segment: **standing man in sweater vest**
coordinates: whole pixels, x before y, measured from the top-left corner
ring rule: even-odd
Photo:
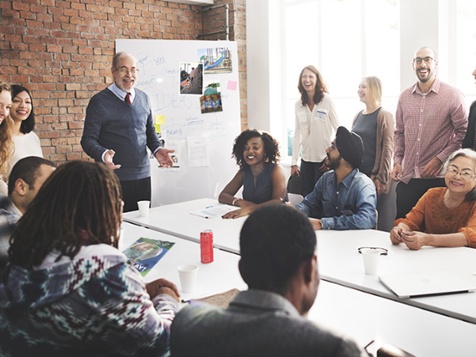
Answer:
[[[115,82],[92,97],[87,107],[83,133],[81,144],[84,151],[96,161],[103,162],[109,167],[113,169],[121,182],[124,205],[124,212],[138,210],[137,201],[144,200],[151,200],[151,185],[149,157],[147,147],[153,153],[161,166],[170,167],[173,163],[169,155],[173,150],[163,148],[155,132],[150,101],[146,93],[135,88],[138,73],[137,62],[133,56],[127,53],[119,52],[113,58],[111,71]]]

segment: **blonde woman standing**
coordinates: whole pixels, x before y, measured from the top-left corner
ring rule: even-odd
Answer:
[[[376,187],[377,194],[380,195],[388,193],[391,185],[390,179],[391,171],[391,164],[393,153],[393,143],[394,121],[393,115],[381,107],[382,88],[381,81],[376,77],[364,77],[359,85],[358,94],[360,101],[365,104],[365,109],[359,112],[354,119],[352,126],[352,130],[360,136],[364,143],[364,156],[360,171],[364,173],[371,178]]]

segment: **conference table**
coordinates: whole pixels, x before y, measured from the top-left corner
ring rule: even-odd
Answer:
[[[324,230],[316,232],[318,245],[317,250],[321,279],[402,303],[414,306],[476,324],[476,293],[468,293],[434,296],[406,299],[399,298],[379,281],[378,276],[365,275],[362,257],[358,252],[358,248],[364,246],[378,246],[388,249],[388,255],[382,257],[379,275],[387,274],[447,271],[457,273],[467,273],[469,279],[476,279],[472,274],[476,272],[476,249],[463,247],[457,248],[441,248],[425,247],[417,251],[410,250],[403,245],[393,246],[390,241],[388,232],[373,230],[359,230],[346,231]],[[210,207],[234,208],[226,205],[221,205],[214,199],[205,198],[152,208],[148,217],[140,217],[137,211],[124,213],[123,220],[194,242],[199,242],[200,231],[204,229],[212,229],[214,236],[214,246],[219,249],[239,254],[239,233],[246,217],[228,220],[223,219],[219,216],[207,218],[191,213]]]
[[[388,249],[388,255],[382,257],[378,275],[401,273],[433,272],[446,271],[468,275],[470,279],[476,279],[476,249],[466,248],[439,248],[425,247],[417,251],[410,250],[403,245],[392,246],[388,233],[376,230],[353,230],[349,231],[316,231],[319,268],[322,280],[318,299],[310,314],[312,320],[331,325],[352,336],[362,343],[370,341],[369,337],[382,335],[388,341],[418,355],[472,355],[475,348],[471,338],[476,335],[476,293],[467,293],[402,299],[382,285],[377,276],[365,275],[362,255],[358,253],[358,247],[375,246]],[[210,208],[234,209],[229,206],[221,205],[214,199],[206,198],[151,208],[148,217],[140,217],[137,211],[125,213],[123,219],[128,222],[197,246],[201,230],[212,229],[216,251],[239,257],[239,233],[246,217],[226,221],[219,216],[206,218],[192,213]],[[445,351],[449,353],[430,353],[429,351]],[[421,345],[427,345],[420,350],[426,353],[417,353]],[[200,259],[197,250],[196,259]],[[219,273],[218,277],[228,273]],[[459,339],[460,334],[466,338]]]
[[[318,244],[317,251],[320,271],[322,279],[390,299],[470,322],[476,324],[476,293],[472,292],[412,298],[399,298],[379,281],[378,276],[365,275],[362,256],[358,252],[358,248],[366,246],[381,247],[388,250],[388,255],[382,255],[378,275],[418,273],[449,272],[459,275],[465,275],[468,280],[476,282],[476,250],[468,247],[446,248],[425,247],[417,251],[410,250],[403,244],[392,246],[389,237],[389,233],[375,230],[355,230],[351,231],[316,231]]]
[[[123,220],[138,225],[188,240],[199,242],[201,230],[211,229],[213,233],[214,247],[235,253],[239,253],[239,234],[241,227],[246,219],[246,217],[242,217],[235,219],[222,219],[220,215],[207,218],[191,213],[202,211],[213,207],[227,209],[237,209],[235,207],[219,204],[216,199],[204,198],[168,205],[154,207],[150,209],[148,217],[141,217],[137,211],[128,212],[123,214]]]
[[[123,232],[119,244],[119,248],[122,252],[135,242],[140,238],[146,238],[175,243],[172,247],[158,262],[154,267],[144,278],[144,282],[149,282],[160,278],[164,278],[175,283],[179,289],[183,300],[188,300],[191,298],[198,298],[223,292],[235,288],[241,290],[247,288],[239,273],[238,268],[239,255],[214,248],[214,262],[203,265],[200,260],[200,246],[196,243],[165,234],[149,229],[125,222],[122,225]],[[199,266],[197,277],[197,290],[193,293],[183,293],[180,289],[179,277],[177,267],[184,264],[194,264]]]
[[[375,339],[374,348],[386,343],[397,346],[417,356],[472,356],[476,348],[476,325],[468,322],[434,313],[412,306],[323,280],[320,284],[317,298],[308,315],[309,319],[322,326],[352,338],[362,347]],[[197,289],[194,293],[182,294],[182,299],[186,300],[202,298],[211,295],[225,292],[231,289],[243,290],[247,288],[238,271],[239,255],[218,249],[214,249],[215,259],[211,264],[200,264],[199,244],[123,221],[123,232],[120,243],[120,249],[124,250],[140,238],[147,238],[173,242],[173,246],[143,279],[147,282],[163,277],[179,285],[177,266],[183,264],[197,264],[199,268]]]
[[[321,280],[316,301],[308,314],[308,318],[320,325],[350,337],[356,341],[359,346],[367,346],[372,340],[376,340],[372,347],[377,348],[384,344],[389,344],[402,349],[418,357],[447,357],[451,356],[464,357],[474,356],[476,349],[476,325],[468,322],[438,314],[392,300],[329,282]],[[373,356],[376,356],[374,348],[372,350]]]

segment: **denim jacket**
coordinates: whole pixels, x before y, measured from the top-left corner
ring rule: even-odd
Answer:
[[[327,172],[319,179],[314,188],[297,207],[304,212],[310,217],[321,219],[322,229],[346,230],[355,229],[371,229],[376,227],[376,209],[377,197],[374,183],[365,174],[361,173],[358,169],[354,169],[340,184],[336,184],[336,177],[334,171]]]

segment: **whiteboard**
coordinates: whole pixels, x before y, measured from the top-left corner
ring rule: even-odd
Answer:
[[[214,198],[239,170],[235,160],[230,157],[235,137],[241,132],[237,45],[235,41],[190,41],[168,40],[116,40],[116,52],[123,51],[130,53],[136,58],[139,71],[136,87],[147,93],[150,97],[154,118],[160,126],[161,135],[165,142],[165,147],[176,149],[177,153],[178,168],[160,168],[156,160],[151,158],[152,198],[152,207],[206,197]],[[183,65],[189,63],[200,63],[200,55],[204,62],[203,49],[214,50],[218,53],[224,53],[227,48],[228,70],[220,72],[218,64],[223,61],[223,56],[213,62],[209,61],[202,63],[208,69],[203,72],[203,89],[210,83],[219,83],[222,111],[208,112],[203,101],[203,94],[180,94],[180,71]]]

